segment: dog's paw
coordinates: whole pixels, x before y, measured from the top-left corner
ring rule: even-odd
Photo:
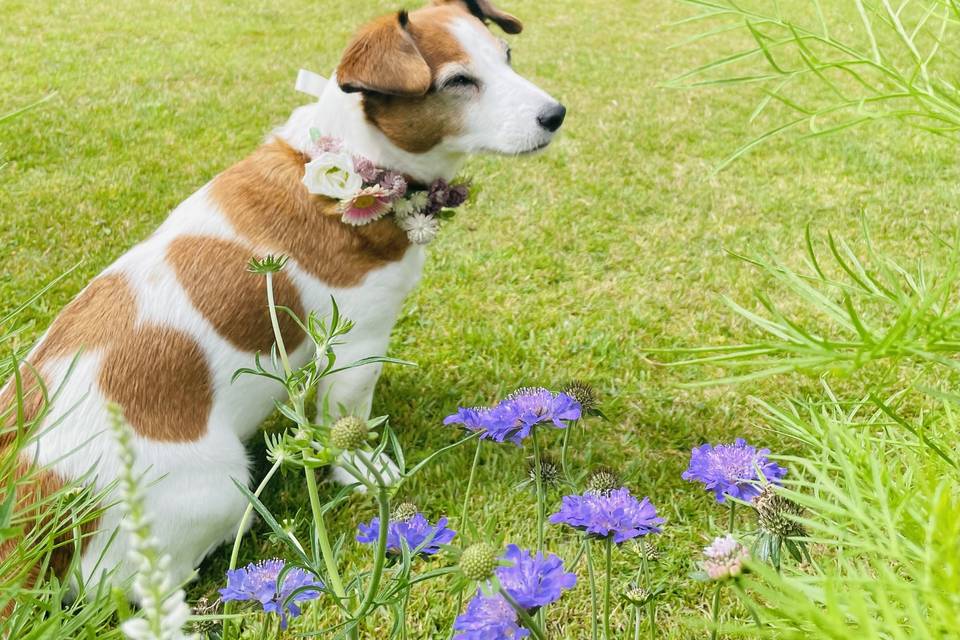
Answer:
[[[347,462],[360,472],[363,478],[376,485],[377,480],[372,472],[357,458],[361,456],[373,466],[379,473],[386,485],[391,486],[400,480],[400,470],[394,461],[386,454],[373,455],[363,451],[341,453],[340,460]],[[338,463],[334,466],[332,474],[335,481],[342,485],[348,485],[360,482],[353,474]],[[364,494],[367,490],[365,485],[359,484],[356,490]]]

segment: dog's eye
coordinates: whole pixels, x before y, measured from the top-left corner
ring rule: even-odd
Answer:
[[[507,47],[505,52],[507,65],[511,65],[512,63],[512,50],[508,47]]]
[[[443,84],[443,89],[452,88],[470,88],[479,86],[478,82],[476,79],[464,74],[458,74],[446,80]]]

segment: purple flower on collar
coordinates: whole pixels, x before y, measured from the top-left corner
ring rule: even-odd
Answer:
[[[356,172],[363,180],[365,184],[371,184],[377,182],[380,172],[374,163],[366,157],[360,156],[353,156],[354,168]]]
[[[449,544],[455,536],[456,532],[446,527],[448,520],[444,517],[439,519],[435,525],[431,525],[427,519],[421,514],[417,513],[408,520],[402,521],[391,520],[388,524],[387,547],[389,553],[398,554],[402,552],[402,540],[407,546],[411,552],[421,545],[425,545],[418,553],[422,555],[432,555],[437,553],[440,549],[439,545]],[[375,517],[369,524],[358,524],[358,534],[355,539],[360,543],[369,544],[377,543],[380,527],[380,519]]]
[[[788,470],[767,459],[771,450],[765,448],[759,450],[747,444],[744,439],[739,438],[732,444],[720,444],[715,446],[705,444],[693,449],[688,469],[682,475],[682,479],[701,482],[707,490],[713,491],[719,504],[725,502],[727,496],[749,502],[762,492],[762,480],[774,484],[780,484],[782,478]]]
[[[458,207],[466,201],[469,195],[469,187],[465,184],[457,184],[451,186],[447,195],[445,206],[453,208]]]
[[[380,184],[383,188],[388,190],[394,198],[402,198],[406,194],[408,186],[405,178],[400,173],[393,171],[385,171],[380,178]]]
[[[554,554],[534,553],[528,550],[522,550],[516,545],[512,544],[507,546],[505,554],[500,558],[510,564],[496,568],[495,573],[501,587],[524,609],[531,610],[551,604],[560,598],[563,591],[574,587],[577,579],[575,574],[565,572],[562,560]]]
[[[454,636],[454,640],[519,640],[530,636],[530,631],[520,626],[517,613],[509,603],[500,595],[484,596],[479,589],[468,604],[465,612],[456,618],[453,627],[458,633]]]
[[[563,497],[561,510],[549,517],[550,522],[556,524],[562,523],[602,538],[613,536],[613,541],[618,544],[630,539],[661,531],[658,525],[663,523],[664,519],[657,516],[656,509],[646,497],[639,501],[626,487],[605,493],[587,493],[583,495],[571,495]]]
[[[284,560],[272,559],[256,563],[252,563],[243,568],[227,571],[227,585],[219,590],[223,601],[255,601],[260,603],[266,612],[278,614],[281,618],[281,628],[287,629],[287,613],[294,618],[300,615],[301,611],[297,603],[314,599],[320,596],[324,585],[302,569],[292,568],[284,576],[282,582],[278,584],[281,572],[285,566]],[[287,602],[293,592],[305,587],[313,587],[299,592]]]

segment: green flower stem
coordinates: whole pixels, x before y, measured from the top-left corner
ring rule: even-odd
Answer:
[[[477,439],[475,452],[462,505],[460,523],[461,530],[465,532],[467,528],[467,519],[468,505],[480,457],[481,447],[481,440]]]
[[[655,640],[656,636],[656,606],[655,599],[652,595],[653,591],[648,568],[648,560],[645,551],[641,545],[642,556],[641,554],[641,560],[645,586],[648,596],[647,609],[649,624],[650,639]],[[639,618],[637,632],[639,638]]]
[[[345,603],[347,597],[344,589],[325,525],[321,508],[314,470],[306,465],[304,469],[308,493],[317,537],[327,574],[328,581],[336,596],[341,603]]]
[[[542,468],[540,448],[539,446],[538,429],[534,427],[532,435],[534,455],[537,507],[537,552],[543,552],[544,548],[545,512],[545,499],[542,475]]]
[[[575,572],[578,565],[585,553],[584,547],[585,546],[581,545],[578,550],[576,555],[574,557],[569,563],[565,563],[566,568],[567,566],[567,571],[571,572]]]
[[[238,528],[233,545],[228,569],[232,570],[236,569],[242,537],[245,532],[253,513],[253,504],[248,502]],[[254,492],[254,496],[259,497],[269,482],[282,465],[278,459],[270,468]],[[223,640],[229,640],[232,632],[232,624],[225,618],[223,625],[223,632],[222,636]],[[224,604],[224,616],[230,615],[234,607],[234,601],[229,601]]]
[[[734,531],[735,527],[735,517],[736,503],[732,500],[730,500],[729,520],[728,525],[728,531],[731,535]]]
[[[390,519],[390,505],[388,488],[379,470],[362,453],[355,456],[367,469],[376,480],[377,497],[379,509],[380,526],[378,532],[377,551],[375,557],[375,561],[367,591],[363,600],[352,616],[358,625],[373,605],[380,583],[384,569],[387,550],[387,540],[388,526]]]
[[[478,439],[476,443],[476,447],[474,456],[470,471],[461,511],[460,526],[461,531],[465,533],[467,530],[467,516],[469,499],[472,491],[472,488],[475,478],[480,456],[480,448],[482,440]],[[457,604],[454,616],[460,613],[463,602],[463,591],[459,590],[457,596]],[[456,632],[451,628],[451,637]]]
[[[573,485],[573,480],[568,469],[567,460],[567,454],[571,431],[579,425],[579,419],[568,424],[566,429],[564,429],[564,433],[562,441],[560,463],[561,461],[561,468],[564,479],[568,484]]]
[[[530,631],[534,638],[538,640],[547,640],[541,628],[533,619],[526,610],[522,608],[510,594],[507,590],[500,587],[499,592],[504,598],[515,610],[524,627]]]
[[[711,615],[712,625],[710,639],[714,640],[718,637],[719,616],[720,596],[721,592],[722,582],[718,581],[716,585],[712,603],[712,617]]]
[[[764,627],[755,608],[751,599],[746,593],[740,583],[740,579],[734,579],[733,584],[733,588],[739,598],[748,610],[758,629],[762,632]]]
[[[641,634],[641,623],[640,618],[639,607],[633,606],[633,620],[634,634],[633,636],[634,640],[640,640]]]
[[[605,568],[606,578],[604,590],[604,636],[605,640],[612,640],[611,628],[610,627],[611,605],[612,562],[613,537],[610,534],[605,541]]]
[[[292,372],[282,337],[279,325],[274,297],[273,282],[273,275],[271,271],[266,274],[266,284],[269,313],[273,330],[278,351],[282,365],[288,379]]]
[[[590,590],[591,602],[591,636],[592,640],[598,640],[598,608],[596,582],[589,537],[585,536],[583,543],[586,554],[587,562],[588,578]]]

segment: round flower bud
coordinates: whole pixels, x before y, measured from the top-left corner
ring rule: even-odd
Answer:
[[[637,551],[640,556],[651,562],[659,560],[661,554],[656,545],[644,538],[644,539],[637,544]]]
[[[598,495],[606,495],[624,486],[617,473],[608,467],[599,467],[592,472],[587,480],[587,487],[586,492]]]
[[[585,413],[597,408],[597,395],[593,386],[585,381],[579,380],[574,380],[569,383],[563,391],[567,395],[571,397],[578,402]]]
[[[541,456],[540,472],[541,480],[544,486],[549,487],[557,486],[560,481],[561,471],[558,465],[554,459],[548,456]],[[537,479],[537,470],[535,461],[531,461],[528,470],[528,475],[531,481],[535,483]]]
[[[394,509],[391,519],[396,522],[406,522],[413,518],[418,511],[417,507],[415,504],[408,502],[403,502]]]
[[[727,535],[715,538],[712,544],[704,549],[704,558],[702,565],[705,572],[710,580],[721,580],[738,577],[745,571],[745,563],[750,557],[749,551],[731,535]]]
[[[638,607],[644,606],[650,600],[651,596],[650,592],[643,588],[632,584],[631,587],[625,591],[623,595],[626,601],[631,604]]]
[[[473,544],[465,549],[460,557],[459,566],[462,572],[468,579],[479,581],[488,579],[493,576],[494,571],[498,564],[498,550],[490,544],[481,542]]]
[[[784,538],[795,537],[802,537],[806,535],[804,527],[792,518],[803,516],[803,509],[797,504],[777,493],[772,485],[767,485],[758,496],[754,499],[753,506],[757,512],[759,528],[764,532],[780,536]]]
[[[358,417],[352,416],[344,416],[336,421],[333,426],[331,432],[331,442],[335,447],[345,450],[354,450],[362,447],[367,442],[368,429],[367,422]]]

